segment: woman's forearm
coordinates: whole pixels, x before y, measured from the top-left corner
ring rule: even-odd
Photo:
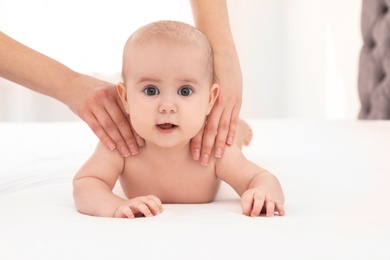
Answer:
[[[71,84],[80,74],[73,71],[64,65],[22,44],[1,32],[0,33],[0,76],[38,92],[52,97],[66,103],[70,89],[66,90],[66,86],[70,86]]]
[[[194,21],[196,27],[200,30],[207,36],[211,43],[214,49],[217,54],[225,52],[231,52],[236,53],[235,46],[232,34],[230,27],[228,11],[226,0],[190,0]]]

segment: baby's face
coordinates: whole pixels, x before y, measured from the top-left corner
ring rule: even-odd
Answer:
[[[131,123],[135,131],[147,142],[151,142],[164,147],[171,147],[186,143],[199,132],[205,121],[205,118],[210,111],[214,100],[210,95],[212,82],[208,71],[207,58],[203,49],[196,43],[180,44],[167,41],[149,42],[134,46],[127,54],[125,58],[125,81],[127,92],[127,111],[130,115]],[[214,90],[212,94],[216,94],[218,90]]]

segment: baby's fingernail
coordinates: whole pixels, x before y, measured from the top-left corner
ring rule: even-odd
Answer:
[[[234,138],[230,136],[227,138],[227,143],[228,145],[232,145],[234,141]]]
[[[108,141],[107,143],[107,147],[108,146],[110,150],[114,150],[115,149],[115,145],[112,141]]]
[[[215,151],[215,157],[220,158],[222,157],[222,148],[218,147],[217,147]]]
[[[200,150],[199,149],[195,149],[193,153],[193,159],[195,160],[199,160],[200,158]]]
[[[126,157],[130,155],[130,154],[129,150],[125,147],[122,147],[121,150],[123,156]]]
[[[201,164],[205,166],[207,166],[209,161],[209,155],[205,154],[202,156]]]

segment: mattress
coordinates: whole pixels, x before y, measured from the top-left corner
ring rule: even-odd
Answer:
[[[93,217],[80,214],[74,207],[72,193],[72,179],[75,173],[96,147],[97,139],[84,122],[48,123],[0,123],[0,259],[261,259],[390,259],[390,159],[390,121],[330,121],[316,120],[271,119],[267,120],[247,120],[254,132],[252,144],[244,150],[245,156],[279,177],[285,193],[285,216],[272,218],[262,217],[253,218],[242,215],[239,198],[227,184],[223,183],[214,202],[206,204],[165,204],[163,213],[152,218],[121,219]],[[120,188],[116,187],[115,192],[122,194]]]

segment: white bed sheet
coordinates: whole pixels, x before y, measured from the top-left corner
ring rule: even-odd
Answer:
[[[215,201],[209,204],[185,205],[164,204],[164,211],[160,216],[132,220],[90,217],[78,213],[73,205],[71,180],[74,174],[95,148],[96,138],[84,123],[0,123],[0,259],[231,259],[390,259],[390,202],[390,122],[380,121],[359,121],[248,120],[254,131],[254,138],[250,147],[243,150],[247,157],[274,173],[281,181],[286,197],[286,216],[270,218],[250,218],[242,215],[238,197],[229,186],[223,185]]]

